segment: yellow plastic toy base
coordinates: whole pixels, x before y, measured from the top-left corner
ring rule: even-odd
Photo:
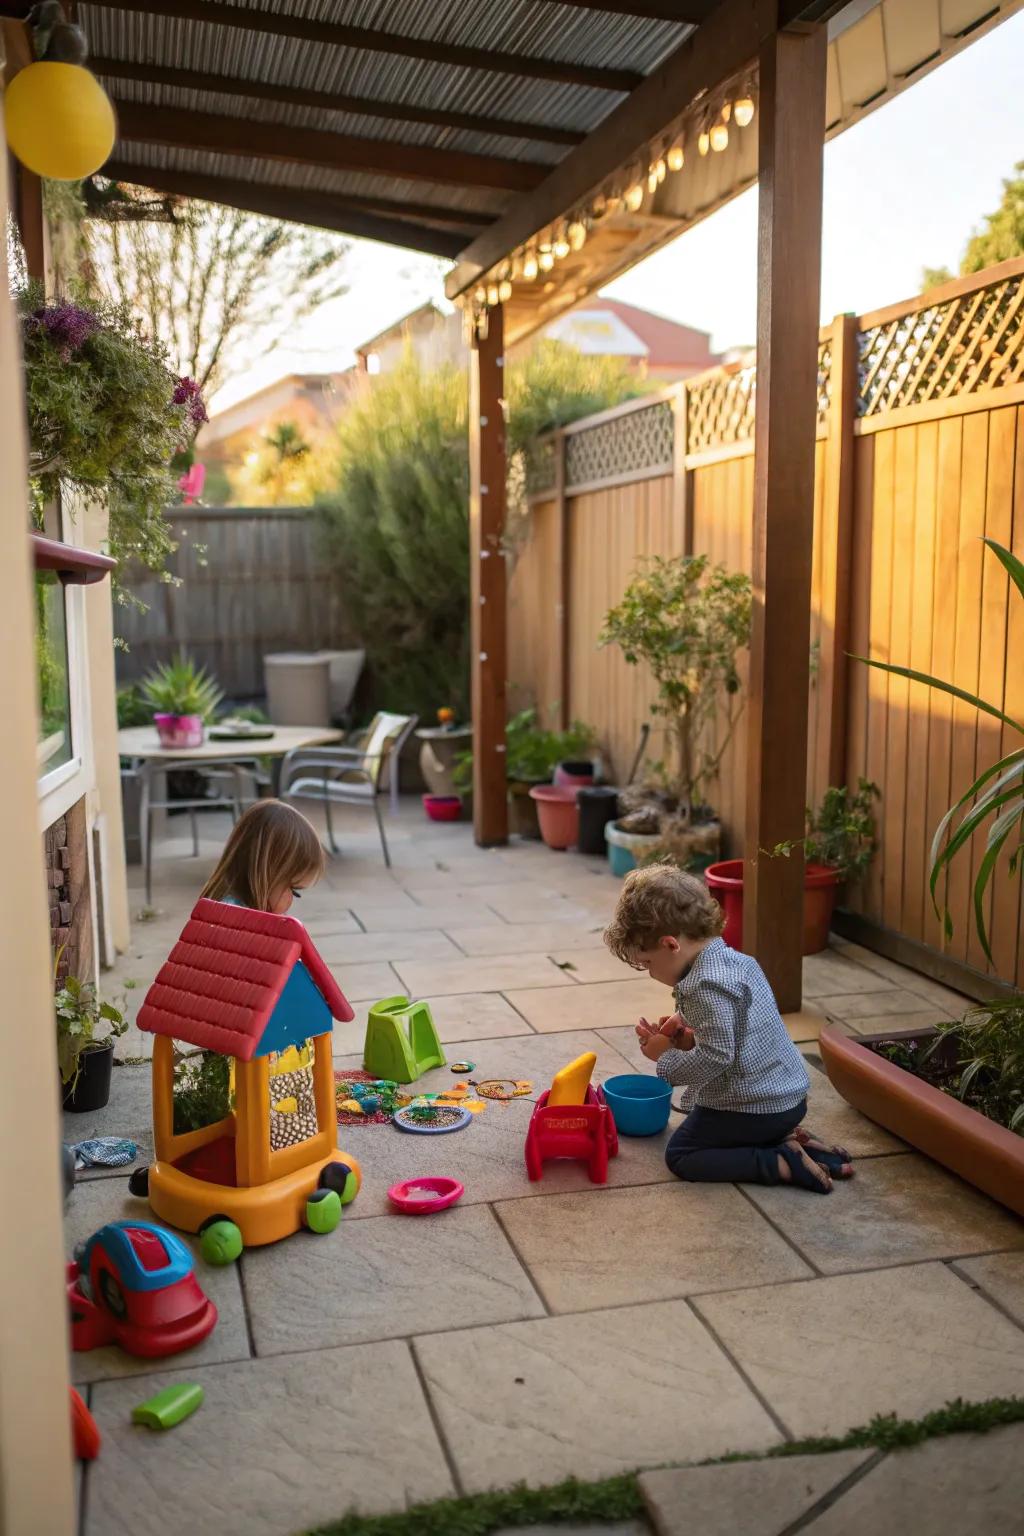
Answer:
[[[547,1102],[549,1107],[582,1105],[585,1101],[587,1091],[596,1062],[596,1054],[588,1052],[583,1054],[558,1072],[553,1079]]]
[[[331,1161],[343,1163],[352,1170],[359,1188],[362,1182],[360,1165],[354,1157],[336,1150],[329,1158],[310,1164],[287,1175],[255,1187],[232,1187],[193,1178],[167,1162],[154,1162],[149,1169],[148,1199],[154,1213],[170,1225],[186,1232],[196,1232],[212,1216],[223,1216],[238,1225],[245,1247],[267,1245],[301,1230],[307,1198],[318,1188],[321,1170]]]

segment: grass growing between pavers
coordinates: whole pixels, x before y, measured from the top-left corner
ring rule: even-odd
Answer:
[[[527,1527],[543,1524],[615,1523],[634,1518],[644,1513],[638,1472],[590,1482],[570,1480],[538,1490],[522,1487],[417,1505],[401,1513],[373,1516],[351,1514],[298,1536],[485,1536],[504,1527]],[[917,1419],[902,1419],[895,1415],[876,1415],[869,1423],[836,1437],[820,1437],[788,1442],[761,1453],[734,1453],[699,1465],[755,1461],[789,1456],[823,1454],[852,1449],[874,1448],[886,1452],[912,1447],[934,1438],[962,1433],[983,1433],[1001,1426],[1024,1422],[1024,1397],[1009,1397],[968,1404],[958,1399]]]

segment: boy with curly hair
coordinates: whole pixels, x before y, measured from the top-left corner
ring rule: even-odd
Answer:
[[[727,946],[721,936],[725,920],[703,882],[671,866],[658,864],[631,872],[624,882],[614,917],[603,937],[610,950],[627,963],[673,989],[677,1012],[654,1025],[642,1018],[636,1028],[643,1052],[666,1082],[683,1087],[682,1106],[689,1113],[668,1144],[665,1161],[675,1176],[688,1181],[746,1182],[773,1185],[788,1183],[822,1194],[831,1192],[833,1178],[853,1175],[848,1152],[828,1146],[803,1129],[809,1080],[804,1060],[789,1036],[764,973],[753,958]]]

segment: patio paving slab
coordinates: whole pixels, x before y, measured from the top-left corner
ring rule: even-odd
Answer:
[[[553,950],[552,957],[556,963],[568,969],[574,980],[584,984],[593,983],[636,980],[639,974],[607,950],[600,941],[601,927],[594,933],[594,940],[599,947],[588,946]]]
[[[109,1103],[101,1109],[79,1113],[64,1112],[62,1139],[68,1144],[99,1137],[121,1137],[129,1139],[137,1145],[136,1163],[119,1168],[92,1167],[78,1170],[75,1181],[79,1184],[107,1178],[123,1178],[139,1163],[148,1163],[153,1161],[151,1071],[149,1064],[135,1066],[115,1065],[111,1077],[111,1089]]]
[[[314,941],[318,946],[322,945],[326,938],[344,934],[358,934],[364,932],[350,910],[339,907],[334,913],[325,913],[321,915],[311,915],[303,909],[301,918]]]
[[[334,934],[315,939],[316,945],[323,959],[332,967],[355,966],[364,963],[378,961],[392,962],[415,959],[432,960],[456,960],[462,958],[462,952],[439,928],[402,930],[398,917],[394,930],[370,933]]]
[[[893,982],[831,948],[817,954],[804,957],[802,968],[803,994],[807,997],[818,997],[892,990]]]
[[[406,1336],[414,1332],[476,1326],[544,1315],[543,1305],[493,1214],[485,1206],[467,1206],[417,1220],[394,1215],[347,1221],[327,1238],[298,1234],[286,1243],[249,1251],[243,1256],[245,1290],[256,1353],[263,1356]]]
[[[345,996],[351,1002],[372,1002],[401,993],[404,989],[395,970],[389,965],[382,961],[362,963],[334,965],[330,968]]]
[[[954,1267],[971,1285],[980,1287],[982,1293],[997,1303],[1017,1322],[1024,1328],[1024,1252],[1008,1252],[992,1254],[970,1259],[958,1260]]]
[[[584,1052],[595,1052],[597,1059],[592,1081],[601,1083],[608,1077],[629,1070],[629,1062],[594,1031],[580,1030],[544,1035],[534,1033],[523,1023],[522,1033],[498,1038],[444,1042],[447,1062],[468,1059],[476,1064],[468,1079],[474,1081],[496,1078],[532,1081],[534,1099],[549,1086],[556,1072]],[[411,1092],[442,1092],[467,1079],[451,1072],[449,1065],[429,1070],[407,1088]],[[362,1050],[335,1058],[335,1070],[341,1071],[361,1065]],[[499,1119],[505,1108],[516,1107],[492,1100],[482,1117]],[[517,1104],[529,1112],[533,1106],[524,1098]],[[449,1139],[468,1135],[471,1127]]]
[[[947,1016],[940,1011],[919,1002],[914,1010],[896,1015],[868,1015],[851,1020],[830,1019],[830,1023],[852,1036],[881,1035],[908,1030],[928,1030]]]
[[[820,1271],[830,1274],[1006,1249],[1024,1249],[1024,1223],[977,1191],[917,1153],[906,1153],[861,1162],[853,1179],[836,1183],[830,1196],[801,1198],[802,1193],[785,1187],[747,1186],[749,1197]]]
[[[455,1041],[492,1040],[507,1035],[529,1034],[533,1031],[523,1018],[499,992],[470,992],[445,996],[432,996],[421,999],[429,1005],[440,1040],[444,1044]]]
[[[829,1020],[820,1003],[807,999],[801,1010],[782,1015],[787,1031],[794,1043],[817,1042],[821,1028]]]
[[[204,1386],[205,1403],[168,1436],[130,1424],[131,1409],[166,1384],[166,1377],[153,1375],[94,1389],[91,1406],[104,1441],[100,1457],[89,1468],[85,1536],[166,1536],[168,1529],[221,1536],[290,1536],[339,1517],[352,1508],[364,1513],[380,1513],[455,1493],[407,1345],[394,1343],[343,1349],[318,1348],[308,1354],[193,1370],[179,1366],[177,1374]]]
[[[641,1474],[640,1488],[658,1536],[756,1536],[781,1536],[838,1486],[871,1459],[873,1451],[855,1450],[817,1456],[786,1457],[775,1460],[651,1471]]]
[[[1019,1528],[1024,1497],[1024,1426],[1013,1424],[979,1435],[964,1435],[938,1439],[885,1458],[843,1493],[836,1503],[813,1519],[805,1529],[814,1536],[862,1536],[866,1532],[927,1532],[929,1536],[983,1536]]]
[[[539,1202],[517,1200],[497,1205],[496,1212],[552,1312],[559,1313],[682,1297],[692,1293],[809,1277],[813,1272],[778,1234],[752,1211],[750,1205],[732,1185],[683,1184],[673,1178],[672,1183],[626,1190],[588,1189],[551,1197]]]
[[[199,1256],[198,1242],[184,1234],[179,1234],[190,1248],[196,1261],[195,1274],[203,1290],[218,1309],[218,1321],[212,1333],[198,1346],[159,1363],[135,1357],[113,1345],[71,1354],[72,1379],[76,1382],[95,1382],[163,1370],[186,1371],[197,1365],[249,1359],[250,1349],[239,1277],[233,1266],[221,1268],[208,1265]],[[66,1258],[71,1259],[75,1245],[85,1240],[107,1222],[132,1218],[159,1223],[146,1202],[129,1196],[126,1177],[116,1180],[94,1180],[76,1187],[69,1200],[65,1216]]]
[[[598,1029],[635,1024],[639,1016],[656,1016],[671,1011],[671,992],[645,976],[635,976],[629,980],[583,984],[572,984],[566,972],[555,971],[572,989],[552,996],[549,989],[516,984],[503,988],[509,1000],[538,1032],[548,1033],[582,1029]]]
[[[557,948],[574,948],[602,952],[600,929],[597,925],[561,920],[538,923],[510,924],[495,919],[488,926],[467,926],[464,918],[461,925],[444,927],[447,935],[466,954],[472,956],[507,955],[538,953],[549,955]]]
[[[596,1478],[685,1457],[696,1460],[740,1449],[763,1449],[779,1441],[779,1433],[767,1413],[684,1301],[671,1301],[418,1338],[414,1342],[429,1394],[466,1491],[509,1486],[523,1478],[531,1485],[551,1484],[569,1475]]]
[[[522,986],[542,988],[571,988],[573,980],[542,953],[524,953],[517,955],[501,955],[445,960],[422,960],[396,961],[395,968],[402,981],[402,989],[412,997],[486,991],[504,992]]]
[[[702,1296],[691,1303],[795,1437],[840,1434],[884,1412],[916,1418],[958,1397],[970,1402],[1018,1393],[1024,1369],[1024,1334],[942,1263],[931,1263]]]
[[[555,889],[537,884],[525,883],[509,885],[502,884],[479,887],[479,898],[504,921],[520,924],[533,924],[544,920],[575,922],[586,924],[598,920],[590,908],[592,904],[584,900],[565,896]]]
[[[949,1016],[942,1008],[931,1009],[925,1001],[914,993],[901,988],[816,996],[815,1005],[829,1016],[853,1022],[866,1017],[888,1019],[892,1021],[887,1027],[898,1027],[898,1021],[903,1015],[928,1013],[934,1022]]]
[[[650,1527],[646,1522],[634,1521],[612,1523],[559,1525],[543,1524],[529,1527],[532,1536],[650,1536]],[[493,1536],[516,1536],[524,1529],[520,1526],[514,1528],[504,1527]]]
[[[500,925],[502,921],[490,908],[475,899],[469,900],[459,892],[446,892],[443,901],[429,901],[423,904],[410,899],[392,910],[385,906],[369,908],[361,905],[357,900],[353,900],[353,913],[363,930],[369,933],[393,930],[399,927],[406,931],[486,924]]]

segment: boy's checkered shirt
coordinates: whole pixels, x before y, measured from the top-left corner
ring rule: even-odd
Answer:
[[[675,1086],[683,1086],[682,1106],[768,1114],[796,1107],[807,1095],[809,1080],[804,1060],[789,1036],[764,973],[753,958],[729,947],[718,937],[702,950],[675,989],[676,1007],[694,1033],[696,1044],[689,1052],[670,1048],[657,1060],[657,1075]]]

